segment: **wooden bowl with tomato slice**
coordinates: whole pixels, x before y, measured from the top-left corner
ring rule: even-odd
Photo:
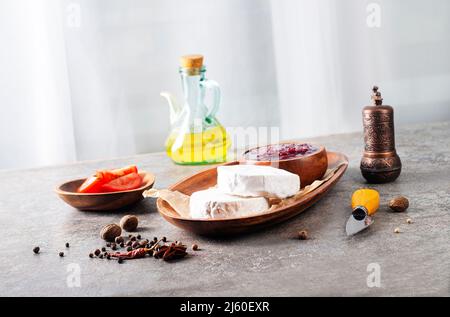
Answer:
[[[66,182],[57,187],[55,190],[59,197],[68,204],[76,209],[88,211],[105,211],[116,210],[137,202],[143,199],[142,193],[152,187],[155,181],[155,177],[153,174],[143,171],[138,173],[141,179],[141,183],[137,188],[126,190],[120,190],[123,185],[120,181],[112,182],[105,186],[104,192],[83,193],[79,192],[80,187],[87,181],[87,178],[83,179],[78,179]]]

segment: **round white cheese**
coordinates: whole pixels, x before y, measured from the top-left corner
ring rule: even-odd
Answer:
[[[216,188],[211,188],[209,189],[195,192],[191,195],[189,204],[191,217],[197,219],[224,218],[245,217],[259,214],[270,208],[266,198],[262,197],[248,198],[230,195],[223,192]]]
[[[225,193],[247,197],[256,197],[260,196],[269,197],[274,197],[283,199],[295,195],[300,189],[300,179],[298,175],[284,170],[268,166],[252,165],[233,165],[229,166],[219,166],[217,169],[218,176],[217,181],[218,188]]]

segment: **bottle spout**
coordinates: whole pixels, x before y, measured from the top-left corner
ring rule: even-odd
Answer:
[[[180,112],[181,112],[181,108],[176,99],[171,93],[164,91],[159,94],[166,99],[169,105],[170,113],[170,123],[173,124],[175,124],[174,123],[178,117]]]

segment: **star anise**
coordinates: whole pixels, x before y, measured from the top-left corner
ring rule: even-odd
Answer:
[[[186,246],[182,245],[177,245],[173,243],[168,246],[166,245],[159,246],[158,248],[155,248],[153,255],[155,258],[162,259],[165,261],[169,261],[179,259],[185,257],[187,254],[186,250]]]

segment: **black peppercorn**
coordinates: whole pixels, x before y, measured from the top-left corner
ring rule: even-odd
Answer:
[[[106,257],[109,261],[111,258],[111,257],[108,253],[108,255],[106,255]]]
[[[113,244],[111,247],[112,250],[117,250],[117,248],[116,244]]]
[[[109,241],[106,245],[107,247],[111,247],[111,243]]]
[[[89,253],[89,257],[92,258],[94,257],[94,254],[93,253]]]
[[[99,257],[101,260],[103,258],[103,254],[100,254]]]
[[[33,247],[33,251],[36,255],[37,254],[40,252],[40,247],[35,247],[34,249]]]
[[[140,246],[139,242],[136,241],[132,244],[132,248],[135,249],[139,247]]]
[[[122,248],[125,246],[123,241],[122,243],[121,241],[120,246]]]
[[[126,246],[131,246],[133,242],[130,240],[129,239],[126,243]]]
[[[122,259],[124,258],[118,258],[118,263],[121,264],[122,264],[124,260]]]
[[[104,252],[103,255],[105,258],[108,254],[108,252]]]
[[[106,250],[105,246],[104,248],[103,246],[101,249],[102,252],[105,252]]]
[[[139,233],[136,238],[139,240],[141,239],[141,235]]]
[[[115,238],[115,243],[120,244],[121,242],[122,244],[124,240],[123,237],[120,236]]]
[[[199,248],[197,244],[193,244],[192,246],[192,250],[197,251]]]
[[[132,241],[136,241],[136,237],[133,236],[129,239]]]
[[[61,257],[64,257],[64,252],[59,252],[59,256]]]
[[[97,256],[102,252],[98,249],[96,249],[94,252],[95,255]]]
[[[66,248],[69,248],[70,246],[68,242],[65,244]]]
[[[166,242],[167,240],[168,239],[164,236],[162,239],[163,242]]]
[[[298,233],[298,238],[301,240],[307,240],[308,238],[308,232],[305,230],[303,230]]]
[[[133,237],[133,235],[131,234],[129,234],[128,237],[129,238]]]
[[[158,240],[157,236],[156,238],[155,236],[153,239],[154,242],[157,242]]]

